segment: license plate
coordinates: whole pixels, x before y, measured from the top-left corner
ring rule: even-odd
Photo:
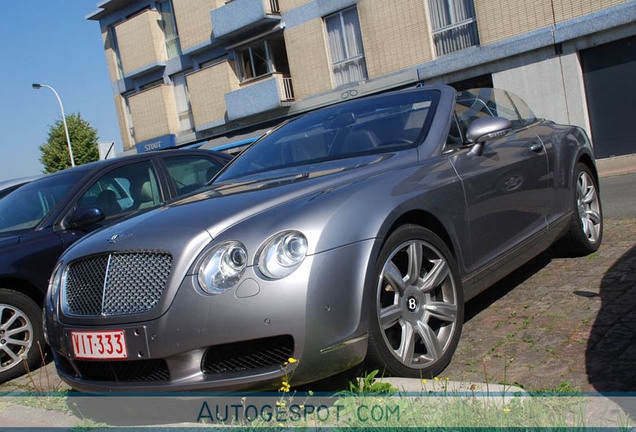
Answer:
[[[71,331],[73,350],[75,358],[95,359],[124,359],[128,358],[127,350],[124,331],[117,330],[115,331],[99,331],[95,332],[79,331]]]

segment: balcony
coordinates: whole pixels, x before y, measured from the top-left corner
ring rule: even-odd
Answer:
[[[226,94],[225,98],[228,121],[250,116],[277,109],[288,104],[294,100],[293,90],[291,78],[282,76],[283,74],[275,73],[268,78],[247,84],[243,84],[243,87],[239,89]]]
[[[240,36],[246,32],[257,31],[277,24],[281,20],[278,0],[233,0],[228,2],[223,6],[210,12],[214,37],[220,39],[230,39]]]
[[[433,36],[436,48],[437,57],[471,47],[479,44],[479,39],[476,20],[474,18],[470,18],[452,25],[441,28],[433,31]]]
[[[116,25],[115,29],[123,71],[125,77],[132,77],[140,74],[149,72],[157,68],[164,68],[168,57],[167,55],[164,35],[160,27],[157,23],[161,18],[159,12],[152,10],[147,10],[128,20]]]

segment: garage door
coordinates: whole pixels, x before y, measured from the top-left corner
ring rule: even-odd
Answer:
[[[636,153],[636,140],[633,135],[636,128],[636,36],[581,51],[580,53],[594,145],[597,158],[602,158],[627,154]]]

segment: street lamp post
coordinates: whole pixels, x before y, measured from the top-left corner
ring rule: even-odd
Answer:
[[[41,84],[35,83],[31,85],[35,89],[39,89],[45,87],[51,90],[55,95],[59,103],[62,115],[63,123],[66,135],[66,136],[71,164],[72,167],[75,167],[74,158],[72,150],[70,138],[66,120],[64,109],[62,102],[58,94],[54,88],[45,84]]]

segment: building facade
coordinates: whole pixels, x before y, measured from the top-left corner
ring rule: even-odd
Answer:
[[[583,127],[593,138],[598,158],[636,152],[636,144],[627,130],[636,115],[636,105],[630,102],[636,83],[636,0],[190,0],[104,0],[88,18],[99,22],[112,84],[125,152],[141,152],[176,146],[196,146],[235,150],[287,118],[340,101],[418,84],[449,83],[460,89],[481,86],[494,86],[514,92],[526,100],[538,116]]]

